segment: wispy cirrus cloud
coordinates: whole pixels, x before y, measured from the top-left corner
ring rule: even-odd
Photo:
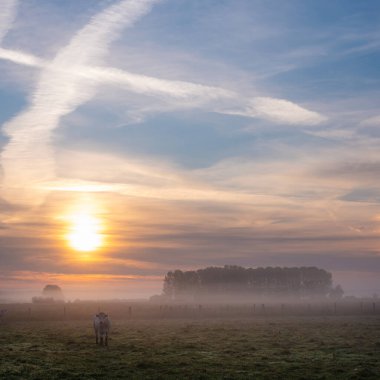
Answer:
[[[309,125],[307,126],[317,125],[327,120],[326,117],[318,113],[304,108],[288,100],[268,97],[255,97],[250,99],[244,109],[240,111],[231,110],[230,113],[240,115],[260,118],[281,124],[281,123],[291,125]]]

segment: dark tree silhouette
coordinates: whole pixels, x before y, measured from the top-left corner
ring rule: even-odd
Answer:
[[[53,300],[57,301],[62,301],[64,300],[64,296],[61,288],[57,285],[48,284],[43,288],[42,295],[43,297],[55,299]]]
[[[344,293],[344,292],[341,286],[339,285],[336,286],[330,290],[329,296],[335,300],[338,300],[342,298]]]
[[[337,297],[342,291],[341,287],[332,288],[332,275],[325,270],[315,267],[297,267],[289,268],[285,267],[245,268],[238,266],[226,266],[222,267],[209,267],[195,271],[185,271],[177,270],[168,272],[164,279],[163,294],[170,299],[197,299],[208,296],[229,295],[250,296],[254,295],[261,296],[289,296],[301,298],[322,297],[333,294]]]

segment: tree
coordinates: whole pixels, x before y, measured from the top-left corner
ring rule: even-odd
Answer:
[[[163,294],[169,298],[169,299],[173,299],[174,297],[174,289],[175,285],[174,280],[174,275],[172,271],[169,271],[166,275],[164,279],[163,290]]]
[[[163,294],[170,299],[182,300],[206,296],[219,296],[223,297],[227,295],[252,296],[295,296],[300,298],[323,297],[334,295],[334,297],[340,297],[344,294],[342,288],[339,286],[332,290],[332,275],[325,270],[315,267],[299,267],[287,268],[277,267],[255,268],[248,268],[232,265],[227,265],[223,267],[209,267],[193,271],[182,271],[178,269],[174,271],[169,271],[164,278],[163,290]]]
[[[45,286],[42,292],[43,297],[46,298],[51,298],[55,301],[62,301],[64,300],[64,296],[62,290],[58,285],[49,284]]]
[[[340,285],[336,285],[335,287],[331,289],[329,293],[329,297],[335,300],[337,300],[342,299],[344,292],[341,286]]]

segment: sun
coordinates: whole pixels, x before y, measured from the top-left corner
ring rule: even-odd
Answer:
[[[101,231],[102,230],[100,220],[93,216],[88,214],[79,214],[71,216],[71,225],[68,232],[67,237],[68,242],[70,247],[78,251],[85,252],[89,252],[94,251],[101,247],[103,242],[103,237]]]

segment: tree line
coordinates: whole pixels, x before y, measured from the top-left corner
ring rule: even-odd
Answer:
[[[343,290],[339,285],[333,288],[332,274],[326,270],[315,267],[284,267],[248,268],[232,265],[227,265],[223,267],[209,267],[197,270],[188,271],[176,270],[168,272],[164,278],[163,295],[172,300],[192,299],[197,300],[206,297],[214,297],[237,296],[241,297],[264,296],[269,296],[305,298],[325,297],[342,298]]]

